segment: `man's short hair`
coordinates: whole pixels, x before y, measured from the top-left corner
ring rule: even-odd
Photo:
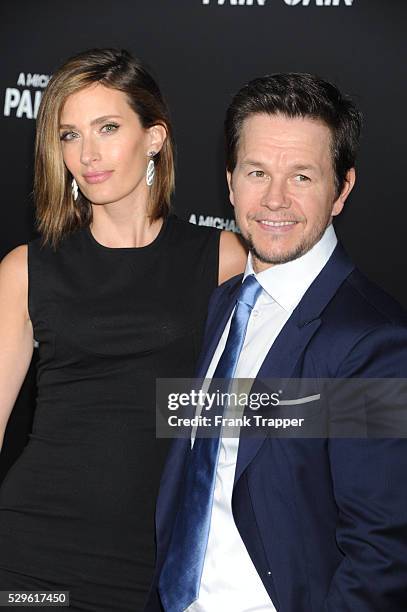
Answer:
[[[332,155],[336,190],[338,196],[343,187],[347,171],[355,165],[362,124],[362,115],[350,98],[342,94],[336,86],[314,75],[305,73],[278,73],[254,79],[240,89],[233,99],[227,111],[225,123],[226,151],[226,160],[227,170],[233,171],[237,162],[237,149],[244,119],[256,114],[282,115],[290,118],[307,117],[321,121],[327,125],[332,135]]]

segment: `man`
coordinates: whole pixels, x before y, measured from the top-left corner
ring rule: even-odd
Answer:
[[[401,439],[313,438],[278,439],[264,434],[256,438],[208,440],[179,440],[174,443],[162,481],[157,510],[157,570],[147,609],[171,612],[250,612],[254,611],[285,612],[401,612],[407,609],[407,443]],[[405,314],[393,300],[363,277],[337,242],[331,219],[340,213],[355,182],[355,160],[361,125],[360,112],[334,86],[309,74],[278,74],[254,80],[238,92],[228,110],[226,120],[227,178],[237,221],[250,252],[244,277],[236,277],[219,287],[212,298],[198,375],[219,378],[407,378],[407,326]]]

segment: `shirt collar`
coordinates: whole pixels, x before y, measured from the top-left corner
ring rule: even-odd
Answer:
[[[335,248],[337,243],[337,238],[332,223],[326,229],[322,237],[310,250],[300,257],[286,263],[275,265],[257,274],[253,271],[252,253],[249,254],[243,279],[250,274],[254,275],[265,292],[285,310],[291,313],[296,307],[307,290],[326,264]]]

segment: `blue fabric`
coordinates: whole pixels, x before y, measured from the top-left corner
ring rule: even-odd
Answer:
[[[203,566],[209,533],[218,458],[220,446],[220,436],[208,438],[199,436],[198,430],[187,472],[183,499],[176,520],[171,542],[161,574],[159,584],[160,596],[166,612],[183,612],[198,597]],[[243,345],[249,318],[255,303],[262,289],[254,276],[250,275],[243,282],[232,319],[226,344],[213,376],[214,379],[233,379],[241,349]]]
[[[407,439],[309,439],[303,438],[279,439],[264,435],[257,437],[242,437],[240,441],[232,500],[233,516],[239,533],[269,596],[279,612],[374,612],[405,612],[407,608],[406,578],[407,574]],[[259,380],[278,378],[407,378],[407,316],[395,302],[357,271],[339,243],[330,260],[304,296],[267,354],[257,376]],[[145,612],[162,612],[157,590],[158,581],[169,547],[184,486],[185,470],[191,457],[190,440],[176,439],[172,445],[161,481],[156,513],[157,545],[156,570]],[[203,348],[197,369],[197,378],[204,376],[234,305],[241,278],[234,278],[218,288],[211,299]]]

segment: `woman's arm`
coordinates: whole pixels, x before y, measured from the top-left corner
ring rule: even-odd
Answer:
[[[219,256],[219,284],[240,273],[244,272],[247,259],[247,251],[242,241],[237,234],[229,231],[222,231],[220,239]]]
[[[23,245],[16,248],[7,255],[0,264],[0,387],[0,451],[3,443],[4,434],[9,417],[31,361],[33,350],[33,331],[28,312],[28,282],[27,245]]]

